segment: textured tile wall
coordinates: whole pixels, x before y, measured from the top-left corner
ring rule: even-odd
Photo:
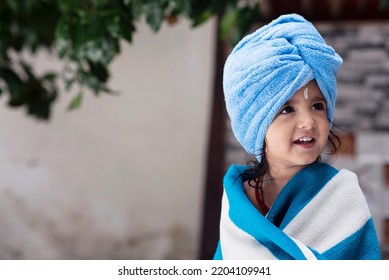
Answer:
[[[389,131],[389,23],[372,24],[347,24],[338,26],[324,25],[319,27],[320,31],[328,44],[332,45],[345,61],[338,75],[338,96],[335,117],[335,123],[350,130],[357,131]]]

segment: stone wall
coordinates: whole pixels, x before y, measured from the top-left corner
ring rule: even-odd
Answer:
[[[338,26],[324,25],[319,28],[325,38],[328,44],[332,45],[345,61],[338,75],[338,96],[335,119],[335,123],[343,127],[353,131],[389,131],[389,24],[372,24],[347,24]]]

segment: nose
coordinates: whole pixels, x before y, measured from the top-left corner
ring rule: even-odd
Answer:
[[[301,129],[312,129],[316,127],[316,122],[314,118],[310,112],[301,112],[300,115],[298,122],[298,127]]]

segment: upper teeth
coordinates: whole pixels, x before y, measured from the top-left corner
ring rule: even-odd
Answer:
[[[305,138],[300,138],[299,141],[302,141],[307,142],[312,140],[314,138],[308,137],[303,137]]]

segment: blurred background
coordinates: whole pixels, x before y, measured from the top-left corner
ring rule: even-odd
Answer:
[[[223,174],[231,163],[246,163],[249,159],[233,137],[225,111],[221,83],[222,68],[228,52],[242,36],[284,13],[298,12],[313,22],[325,39],[345,60],[338,77],[338,97],[334,123],[343,128],[340,134],[342,146],[337,157],[328,159],[335,167],[351,169],[357,173],[374,218],[384,258],[388,258],[389,230],[389,1],[340,0],[242,1],[196,1],[174,0],[157,1],[105,0],[66,1],[34,0],[22,1],[6,0],[0,3],[0,191],[0,259],[211,259],[217,243]]]

